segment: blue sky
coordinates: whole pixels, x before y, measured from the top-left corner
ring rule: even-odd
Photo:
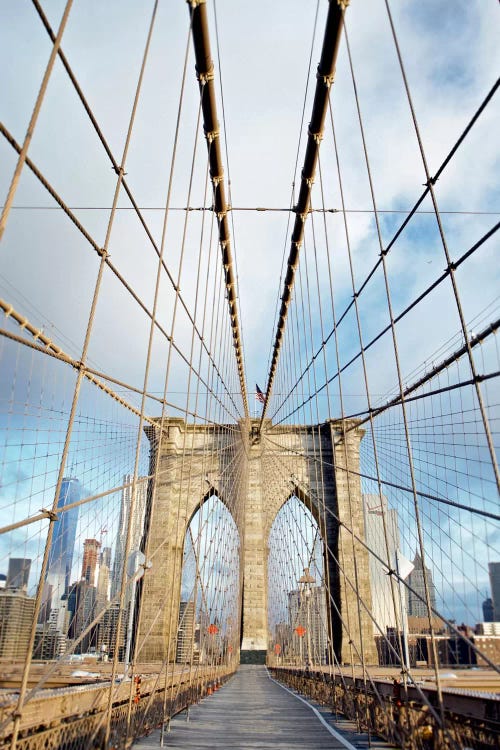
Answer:
[[[316,2],[238,3],[220,0],[209,8],[213,57],[224,97],[218,100],[230,194],[248,389],[265,388],[283,258],[288,255],[287,212],[240,211],[236,208],[288,208],[294,183],[298,183],[327,3],[320,2],[315,36]],[[450,3],[412,1],[392,7],[429,168],[434,173],[492,85],[498,68],[498,5],[492,0]],[[1,247],[0,294],[78,360],[98,266],[98,256],[25,168]],[[183,207],[188,200],[188,178],[194,143],[197,148],[191,206],[211,203],[205,195],[205,140],[195,130],[198,96],[185,2],[161,2],[126,168],[127,179],[159,244],[164,206],[185,49],[190,51],[171,206]],[[347,24],[377,204],[381,210],[409,210],[421,194],[425,179],[383,3],[353,1],[347,12]],[[123,0],[74,2],[62,45],[115,156],[121,155],[152,4]],[[57,61],[28,153],[100,246],[103,242],[116,178],[62,67]],[[332,99],[346,207],[353,262],[357,286],[364,279],[380,253],[346,53],[341,46]],[[22,141],[50,50],[49,39],[28,0],[11,0],[3,3],[0,37],[1,120],[18,141]],[[142,387],[149,320],[109,272],[104,279],[89,350],[89,360],[97,369],[136,387]],[[498,150],[495,139],[499,105],[497,95],[436,185],[436,196],[443,211],[499,211]],[[57,364],[41,366],[39,358],[4,341],[1,358],[18,391],[5,390],[11,432],[23,421],[26,431],[47,430],[50,416],[24,415],[26,401],[49,403],[67,413],[73,378]],[[415,216],[386,259],[395,315],[442,273],[446,262],[433,215]],[[400,363],[405,376],[433,358],[437,349],[459,332],[459,321],[448,279],[398,325]],[[319,213],[306,227],[300,283],[315,280],[314,241],[316,245],[324,330],[320,328],[318,295],[312,297],[312,329],[291,331],[283,350],[300,373],[332,327],[325,235]],[[133,212],[122,210],[117,213],[109,246],[112,262],[143,299],[152,301],[157,260]],[[457,273],[466,322],[498,312],[498,243],[493,237]],[[135,420],[109,409],[104,420],[126,436],[118,460],[111,447],[97,470],[97,454],[87,453],[88,488],[105,486],[132,469]],[[336,317],[343,313],[353,297],[342,214],[326,215]],[[454,214],[443,215],[450,256],[455,260],[497,221],[498,215]],[[386,335],[366,353],[370,391],[375,401],[394,391],[397,381],[390,335]],[[388,323],[383,277],[378,270],[359,299],[365,344]],[[190,310],[195,308],[196,261],[203,214],[189,214],[181,288]],[[331,130],[327,126],[320,154],[326,208],[342,207]],[[338,386],[332,385],[329,405],[324,394],[313,407],[300,408],[301,398],[290,399],[299,421],[312,421],[340,413]],[[347,413],[367,406],[360,361],[348,369],[342,382]],[[175,277],[178,270],[184,213],[171,213],[165,255]],[[353,310],[339,327],[340,365],[360,351]],[[168,400],[182,407],[186,403],[187,369],[178,356],[173,355]],[[158,334],[154,341],[149,391],[162,395],[167,344]],[[229,422],[237,413],[227,398],[223,409],[192,393],[188,407]],[[205,317],[218,310],[216,275],[205,250],[199,283],[209,282]],[[5,197],[16,158],[4,138],[0,142],[0,191]],[[168,331],[174,303],[173,291],[163,278],[158,319]],[[85,418],[102,412],[106,399],[87,387],[80,408]],[[191,326],[181,309],[174,335],[184,353],[191,350]],[[385,213],[381,217],[382,240],[387,244],[405,215]],[[210,364],[196,341],[192,357],[210,383]],[[42,6],[56,28],[64,3],[48,0]],[[494,369],[498,354],[484,346],[477,366]],[[337,368],[333,337],[326,350],[328,374]],[[44,478],[49,503],[54,469],[45,459]],[[238,390],[233,366],[223,372],[229,390]],[[307,397],[313,387],[312,372],[298,390]],[[283,370],[275,382],[275,391],[291,377]],[[214,331],[213,342],[220,341],[221,358],[229,345]],[[49,422],[61,441],[62,422]],[[144,437],[142,465],[147,471],[147,445]],[[322,205],[316,185],[312,205]],[[488,404],[492,410],[496,397],[490,388]],[[148,402],[149,413],[158,413],[158,404]],[[420,207],[427,212],[432,208],[428,197]],[[297,284],[294,301],[304,301]],[[19,501],[31,492],[19,487]],[[203,311],[198,307],[196,320],[202,325]],[[325,378],[318,364],[317,382]],[[277,395],[269,414],[280,405]],[[113,443],[110,425],[105,440]],[[122,195],[120,209],[130,205]]]

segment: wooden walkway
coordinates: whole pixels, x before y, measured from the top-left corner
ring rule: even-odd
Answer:
[[[310,707],[269,678],[264,666],[243,665],[229,682],[216,693],[190,709],[190,720],[186,722],[186,714],[179,715],[171,722],[171,731],[164,736],[164,747],[182,750],[215,750],[232,750],[238,748],[245,750],[352,750],[367,747],[366,741],[353,733],[333,727],[327,728]],[[134,748],[148,750],[159,748],[160,734],[158,730],[134,744]],[[384,743],[376,744],[371,747],[387,747]],[[324,720],[330,717],[325,711]]]

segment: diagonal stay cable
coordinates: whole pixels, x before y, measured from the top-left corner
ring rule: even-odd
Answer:
[[[439,167],[434,176],[430,178],[424,190],[399,227],[383,252],[386,256],[393,247],[415,214],[420,213],[418,209],[430,192],[430,185],[435,184],[461,145],[472,128],[495,94],[500,84],[500,77],[488,92],[463,131]],[[336,323],[336,328],[338,328],[353,306],[355,297],[359,297],[382,262],[382,254],[378,259],[361,284],[355,292],[351,301],[340,316]],[[313,358],[317,357],[321,352],[322,348],[336,331],[334,327],[330,332]],[[295,384],[292,390],[296,388],[312,364],[312,359]],[[287,396],[274,412],[273,418],[282,407],[291,394],[287,394]],[[494,226],[495,232],[499,225]]]
[[[483,510],[452,501],[437,495],[417,490],[418,496],[429,500],[467,511],[473,514],[477,515],[497,521],[500,521],[500,516]],[[335,466],[331,463],[323,459],[320,463],[324,466],[341,471],[345,473],[378,482],[383,485],[389,486],[412,494],[413,488],[388,481],[383,479],[340,466]],[[274,440],[267,433],[266,440],[275,448],[279,448],[291,454],[298,456],[302,458],[306,458],[306,454],[302,452],[288,447]],[[312,458],[313,463],[320,460]]]
[[[342,32],[345,9],[343,5],[331,2],[329,6],[320,61],[318,68],[316,86],[311,119],[309,126],[307,144],[301,176],[301,182],[296,211],[296,216],[291,238],[291,244],[283,290],[282,299],[274,344],[265,397],[260,423],[260,430],[266,414],[277,366],[295,279],[295,274],[299,259],[299,253],[303,240],[305,225],[309,209],[312,186],[314,181],[329,99],[330,89],[333,83],[336,61]]]
[[[228,217],[228,206],[226,201],[220,140],[220,131],[217,117],[216,96],[214,82],[214,67],[211,54],[206,7],[205,3],[189,5],[192,34],[195,54],[197,75],[200,89],[204,128],[208,148],[210,168],[210,177],[213,188],[214,207],[219,229],[219,242],[221,248],[227,299],[231,324],[234,351],[237,364],[245,417],[248,417],[248,405],[242,342],[238,310],[236,277],[234,271],[234,262],[232,253]]]
[[[30,158],[26,157],[25,163],[60,206],[100,257],[104,257],[104,263],[112,272],[149,318],[152,319],[152,314],[150,310],[116,267],[110,259],[109,255],[105,254],[102,249],[86,230],[55,190],[45,178]],[[216,364],[212,353],[207,348],[202,336],[198,335],[219,378],[235,409],[238,413],[238,408]],[[187,366],[191,367],[190,363],[175,341],[170,342],[171,337],[155,317],[154,325],[172,346]],[[0,132],[9,142],[15,150],[19,151],[20,146],[1,121],[0,124]],[[180,291],[176,289],[176,293],[180,300]],[[200,377],[199,373],[195,371],[196,376]],[[203,384],[208,387],[204,380]]]
[[[279,424],[291,416],[323,390],[362,356],[363,350],[365,352],[387,333],[392,330],[391,324],[388,324],[361,349],[344,365],[336,372],[312,394],[297,407],[288,413],[274,424]],[[399,322],[450,275],[450,268],[446,268],[440,276],[436,279],[398,315],[394,317],[394,324]],[[496,233],[500,228],[500,221],[487,232],[456,261],[451,264],[455,270]],[[322,346],[315,354],[294,386],[295,389],[322,351]],[[330,333],[323,343],[326,344],[334,332],[335,328]],[[290,394],[290,392],[283,401],[278,410],[284,405]],[[340,318],[336,325],[339,326]]]
[[[118,175],[120,168],[119,164],[114,156],[108,143],[68,61],[68,60],[60,46],[57,53],[102,145],[111,163],[113,169]],[[207,347],[204,339],[185,301],[181,291],[177,289],[175,280],[163,257],[160,262],[170,282],[189,321],[193,327],[219,378],[226,391],[228,390],[211,351]],[[156,255],[160,257],[160,250],[144,217],[141,209],[138,205],[123,173],[121,180],[121,185],[126,193]],[[75,216],[67,211],[68,207],[60,201],[48,183],[30,161],[26,158],[26,163],[35,174],[52,196],[90,243],[99,251],[98,247]],[[31,0],[50,38],[54,43],[56,36],[38,0]],[[16,149],[15,142],[6,129],[2,128],[2,133]],[[236,405],[233,400],[233,405],[238,412]]]

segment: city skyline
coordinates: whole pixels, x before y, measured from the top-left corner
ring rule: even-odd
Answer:
[[[0,14],[0,161],[2,269],[0,273],[0,464],[0,653],[4,667],[0,741],[12,746],[131,747],[145,733],[144,744],[231,745],[301,746],[387,744],[400,747],[494,746],[500,735],[500,540],[497,390],[499,375],[498,153],[500,16],[494,0],[405,0],[281,2],[85,0],[5,1]],[[208,694],[219,708],[197,721],[198,702]]]
[[[61,512],[55,522],[46,575],[42,595],[42,604],[39,616],[34,651],[38,658],[52,658],[65,652],[66,646],[80,636],[97,614],[102,613],[101,623],[90,630],[76,649],[77,653],[94,650],[109,641],[116,629],[116,614],[111,595],[111,560],[115,558],[114,573],[115,587],[119,589],[123,559],[123,547],[131,496],[131,487],[125,486],[121,494],[121,525],[115,540],[116,547],[104,546],[102,541],[105,531],[101,528],[100,538],[84,538],[81,557],[75,554],[78,537],[77,533],[79,506]],[[20,605],[14,597],[12,606],[20,606],[25,609],[35,603],[33,597],[28,596],[29,578],[32,560],[28,558],[18,558],[10,557],[5,585],[5,593],[19,591],[25,596]],[[142,536],[147,480],[138,478],[139,521],[132,520],[131,553],[137,551]],[[81,483],[76,477],[65,477],[62,481],[58,507],[62,508],[79,502],[81,498]],[[128,586],[124,605],[126,611],[129,607],[131,593]],[[131,475],[124,475],[123,485],[131,484]],[[124,621],[121,636],[125,638],[127,625]],[[113,644],[107,643],[107,649],[113,651]]]

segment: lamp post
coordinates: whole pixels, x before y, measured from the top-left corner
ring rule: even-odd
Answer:
[[[306,630],[307,634],[307,654],[306,669],[308,669],[312,666],[311,651],[311,624],[310,611],[311,585],[315,583],[315,578],[311,575],[308,567],[304,569],[304,573],[299,580],[299,586],[301,591],[305,597],[306,601],[306,616],[307,626]]]

